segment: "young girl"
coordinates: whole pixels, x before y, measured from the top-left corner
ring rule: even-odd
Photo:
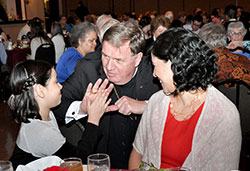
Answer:
[[[111,84],[107,89],[104,88],[100,89],[94,94],[89,93],[92,88],[92,84],[90,83],[85,95],[87,100],[88,121],[86,125],[81,139],[76,147],[68,143],[61,133],[59,129],[54,115],[50,109],[61,103],[61,90],[62,86],[57,82],[57,76],[54,68],[48,63],[41,61],[27,60],[16,65],[12,72],[10,80],[11,89],[13,93],[9,99],[8,103],[11,109],[14,111],[16,120],[21,121],[21,125],[15,148],[12,156],[10,159],[15,169],[20,163],[24,165],[34,160],[45,156],[56,155],[62,158],[69,157],[80,157],[85,164],[88,155],[95,152],[95,148],[102,133],[98,127],[99,121],[111,100],[106,101],[109,94],[113,87]]]

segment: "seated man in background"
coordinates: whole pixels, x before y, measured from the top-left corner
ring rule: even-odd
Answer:
[[[250,60],[245,56],[237,54],[232,54],[226,47],[227,43],[226,42],[227,38],[226,31],[223,25],[220,24],[208,23],[201,28],[199,35],[206,43],[206,44],[216,52],[216,56],[218,57],[218,61],[217,63],[220,68],[217,74],[217,77],[216,82],[221,81],[219,80],[231,79],[229,78],[239,79],[246,82],[246,83],[250,84]]]
[[[111,26],[103,36],[102,51],[99,57],[94,52],[87,55],[77,63],[74,73],[63,83],[62,94],[62,103],[54,111],[58,121],[64,124],[76,119],[76,120],[85,116],[86,110],[86,98],[84,95],[88,85],[90,82],[94,84],[93,89],[90,93],[94,95],[96,91],[103,88],[100,81],[98,78],[104,79],[107,78],[110,82],[114,84],[114,91],[111,92],[110,97],[112,99],[111,104],[100,122],[99,126],[102,131],[103,135],[99,142],[97,149],[97,152],[103,152],[109,154],[111,161],[111,168],[127,169],[129,156],[132,149],[132,145],[137,127],[140,121],[141,116],[147,103],[146,102],[150,97],[150,96],[161,88],[159,82],[153,78],[152,69],[152,63],[144,58],[142,59],[145,42],[144,35],[141,29],[135,24],[128,22],[122,22]]]
[[[184,25],[183,27],[188,30],[191,30],[193,33],[198,34],[200,30],[200,28],[202,24],[203,19],[202,18],[200,15],[196,15],[196,17],[195,15],[192,21],[191,25]]]
[[[149,53],[148,50],[152,45],[158,36],[168,29],[169,29],[171,24],[169,19],[166,17],[162,15],[158,15],[160,16],[157,16],[153,19],[152,20],[150,24],[150,28],[152,36],[152,37],[146,40],[146,46],[144,51],[144,55],[150,55],[150,51]]]

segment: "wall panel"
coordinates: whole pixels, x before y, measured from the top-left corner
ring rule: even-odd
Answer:
[[[164,14],[166,11],[170,10],[174,12],[174,16],[177,16],[179,11],[182,10],[183,10],[183,0],[160,0],[159,8],[160,10],[160,14]]]
[[[158,11],[158,0],[146,0],[148,1],[142,0],[134,0],[135,2],[135,6],[134,8],[136,12],[136,14],[142,13],[143,14],[148,10],[152,10],[150,11],[154,10]]]
[[[105,12],[109,12],[111,10],[110,7],[110,1],[112,0],[89,0],[88,3],[88,8],[90,12],[95,14],[99,15]]]
[[[26,5],[27,15],[27,19],[32,19],[34,17],[38,17],[42,19],[43,20],[45,19],[44,8],[44,4],[43,0],[32,0],[34,1],[30,1],[30,3]]]
[[[77,7],[77,1],[67,0],[65,0],[64,6],[65,10],[63,11],[66,11],[62,14],[67,16],[70,17],[68,16],[73,16],[74,18],[75,14],[75,10]]]
[[[224,9],[227,5],[231,4],[236,5],[236,1],[234,0],[221,1],[217,0],[210,0],[211,2],[211,11],[210,12],[215,8],[220,8]]]
[[[209,0],[185,0],[184,3],[184,11],[188,12],[189,14],[193,14],[194,9],[198,7],[202,9],[202,10],[209,11]]]
[[[132,0],[114,0],[114,11],[116,15],[122,14],[126,12],[132,12],[132,7],[133,3],[132,5]]]
[[[237,5],[244,7],[244,10],[250,12],[250,0],[239,0],[239,4]]]
[[[188,13],[188,14],[192,14],[194,9],[197,7],[199,7],[206,11],[211,12],[214,7],[222,8],[224,9],[226,5],[231,4],[236,4],[236,0],[83,0],[84,3],[87,4],[89,11],[98,15],[108,11],[115,12],[117,15],[126,12],[130,12],[135,11],[138,16],[139,13],[143,13],[149,10],[155,10],[162,14],[168,10],[172,10],[177,18],[178,11],[184,11]],[[69,15],[73,15],[77,5],[77,0],[62,0],[66,1],[66,5],[67,11]],[[250,0],[238,0],[239,4],[244,7],[245,11],[250,11]]]

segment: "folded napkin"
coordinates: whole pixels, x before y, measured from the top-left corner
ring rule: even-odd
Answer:
[[[31,162],[25,165],[19,165],[16,170],[17,171],[42,171],[47,168],[53,166],[60,166],[60,162],[63,160],[57,156],[46,156],[48,157],[44,157]]]

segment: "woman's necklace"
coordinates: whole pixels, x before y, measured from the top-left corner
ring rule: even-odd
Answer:
[[[187,120],[192,117],[192,116],[199,107],[204,101],[205,99],[204,95],[205,95],[204,91],[203,93],[199,93],[195,94],[189,105],[182,108],[178,108],[175,102],[177,101],[173,99],[172,100],[170,103],[170,107],[171,113],[175,118],[175,119],[179,121],[186,120]]]

